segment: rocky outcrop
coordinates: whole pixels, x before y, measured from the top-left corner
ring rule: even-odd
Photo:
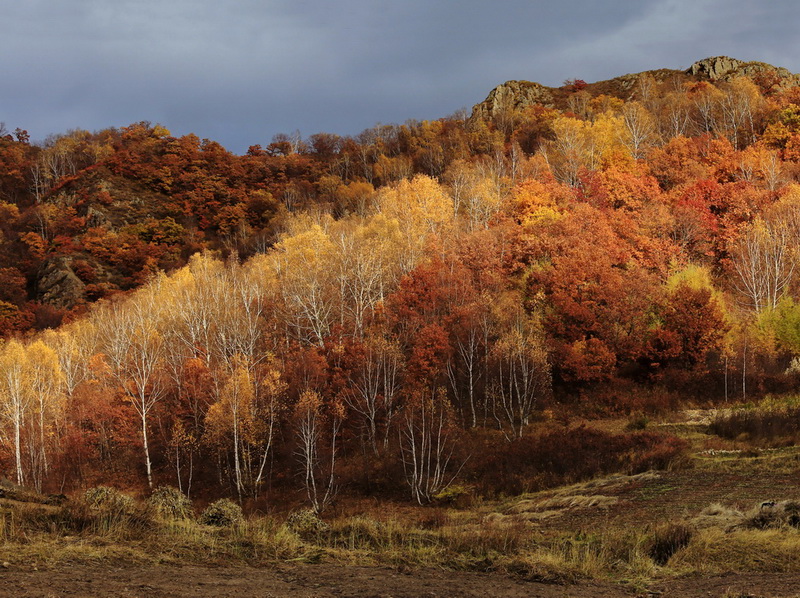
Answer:
[[[552,89],[535,82],[523,81],[509,81],[494,88],[483,102],[473,107],[472,118],[490,119],[504,111],[520,109],[536,104],[541,104],[547,106],[553,106],[553,96]]]
[[[704,78],[714,81],[722,79],[737,71],[744,62],[725,56],[707,58],[696,62],[687,70],[687,73],[697,77]]]
[[[786,87],[800,85],[800,75],[791,73],[788,69],[771,65],[766,63],[753,61],[747,62],[724,56],[717,56],[703,59],[694,63],[686,72],[687,74],[712,81],[729,81],[737,77],[744,76],[755,78],[765,75],[772,75],[776,80],[776,84],[782,87]]]
[[[642,75],[648,75],[658,82],[676,80],[678,85],[689,81],[704,80],[715,82],[726,82],[740,76],[748,76],[757,81],[766,77],[765,84],[782,88],[800,86],[800,75],[794,74],[787,69],[760,62],[747,62],[724,56],[717,56],[697,61],[687,70],[660,69],[624,75],[610,80],[588,84],[585,89],[592,96],[604,94],[628,100],[633,93],[637,82]],[[566,88],[552,88],[530,81],[508,81],[492,90],[485,100],[473,107],[471,119],[491,120],[506,111],[516,110],[535,104],[564,109],[568,106],[568,100],[571,94]]]
[[[71,269],[72,257],[59,256],[50,258],[44,262],[39,272],[36,283],[37,289],[37,300],[58,308],[70,308],[83,299],[85,285]]]
[[[99,227],[111,229],[113,228],[110,218],[102,211],[92,205],[89,205],[86,210],[85,218],[86,228],[92,228]]]

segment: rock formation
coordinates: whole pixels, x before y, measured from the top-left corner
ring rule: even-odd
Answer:
[[[626,99],[632,94],[637,80],[643,75],[651,75],[657,82],[676,78],[680,82],[703,80],[714,82],[726,82],[740,76],[748,76],[756,79],[760,76],[769,76],[778,87],[800,86],[800,75],[794,74],[782,67],[777,67],[761,62],[745,62],[725,56],[718,56],[697,61],[684,71],[679,70],[663,69],[624,75],[610,80],[593,83],[586,86],[586,91],[592,95],[606,94]],[[471,118],[489,120],[508,110],[515,110],[536,104],[564,109],[570,93],[563,88],[552,88],[534,82],[513,80],[502,84],[493,89],[484,101],[474,106]]]
[[[777,67],[761,62],[746,62],[725,56],[717,56],[704,59],[696,62],[685,72],[695,77],[712,81],[729,81],[736,77],[743,76],[756,77],[762,74],[773,74],[779,81],[778,86],[785,87],[800,85],[800,75],[794,74],[782,67]]]
[[[484,101],[473,108],[472,117],[476,118],[488,119],[504,110],[517,109],[536,104],[552,106],[554,99],[552,89],[535,82],[521,81],[509,81],[498,86],[492,90]]]
[[[71,267],[72,258],[63,256],[56,256],[46,260],[40,269],[36,284],[37,288],[37,299],[41,302],[60,308],[70,308],[83,299],[85,284],[80,280]]]

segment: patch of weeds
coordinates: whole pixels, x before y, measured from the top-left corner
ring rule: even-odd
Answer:
[[[800,527],[800,503],[793,501],[767,501],[756,506],[744,520],[744,527],[761,530],[775,528],[793,527],[796,528]]]
[[[661,496],[677,489],[677,487],[661,483],[655,484],[656,485],[642,487],[638,492],[639,495],[642,500],[650,500]]]
[[[193,514],[191,500],[176,488],[169,486],[160,486],[153,491],[152,495],[148,498],[147,502],[150,507],[161,516],[172,519],[185,519],[190,518]]]
[[[219,527],[230,527],[243,521],[243,513],[241,507],[237,504],[229,499],[221,499],[209,505],[203,512],[200,517],[200,522],[204,524]]]
[[[647,429],[647,428],[650,423],[650,419],[646,415],[642,414],[635,414],[630,418],[625,427],[626,430],[631,431],[639,431]]]
[[[665,566],[671,557],[677,552],[688,545],[692,538],[695,530],[690,526],[683,523],[667,523],[656,528],[654,532],[652,540],[648,549],[648,554],[658,566]]]
[[[299,536],[304,539],[314,538],[330,530],[330,526],[319,517],[313,509],[303,509],[291,513],[287,519],[286,524],[288,528]]]

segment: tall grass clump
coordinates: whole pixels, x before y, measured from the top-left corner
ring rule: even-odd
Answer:
[[[794,530],[774,529],[738,529],[727,532],[721,529],[711,528],[697,533],[687,547],[675,555],[670,561],[670,568],[702,574],[716,574],[728,571],[753,572],[792,572],[800,569],[800,534]]]
[[[68,517],[78,531],[88,531],[102,535],[108,535],[121,538],[131,538],[140,536],[142,532],[152,527],[152,519],[150,511],[145,507],[138,505],[132,497],[114,488],[106,486],[98,486],[87,490],[78,501],[66,507]]]
[[[511,573],[526,580],[554,583],[569,583],[584,579],[616,578],[637,579],[650,578],[655,572],[654,563],[648,553],[648,539],[646,535],[638,532],[625,532],[618,530],[610,530],[602,534],[581,534],[559,538],[538,544],[533,549],[510,556],[504,568]]]
[[[674,554],[688,545],[692,538],[695,532],[694,528],[687,524],[670,522],[656,527],[651,541],[648,548],[648,554],[658,566],[665,566],[670,559]]]
[[[230,527],[242,522],[244,518],[241,507],[236,503],[228,499],[221,499],[212,503],[204,510],[200,516],[200,523],[207,525],[218,527]]]
[[[154,490],[151,496],[146,500],[151,509],[164,518],[181,520],[191,518],[193,514],[191,500],[187,497],[178,489],[170,486],[160,486]]]

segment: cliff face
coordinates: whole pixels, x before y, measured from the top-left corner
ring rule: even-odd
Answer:
[[[45,261],[41,268],[36,282],[37,292],[37,300],[58,308],[69,308],[83,300],[85,285],[72,270],[72,257],[54,257]]]
[[[552,106],[554,101],[553,89],[534,82],[522,81],[509,81],[493,89],[485,100],[473,108],[472,118],[488,119],[502,110],[517,109],[532,105],[539,104],[546,106]]]
[[[725,56],[707,58],[696,62],[685,72],[688,74],[701,79],[705,79],[713,82],[718,81],[729,81],[740,76],[757,77],[761,75],[771,75],[777,80],[780,87],[788,87],[800,85],[800,75],[794,74],[787,69],[760,62],[746,62]]]
[[[774,80],[778,87],[800,86],[800,75],[794,74],[787,69],[760,62],[747,62],[724,56],[717,56],[697,61],[685,70],[662,69],[623,75],[614,79],[588,84],[585,90],[592,95],[606,94],[624,99],[629,99],[636,82],[641,75],[650,75],[658,82],[672,79],[682,82],[704,80],[712,82],[726,82],[740,76],[758,77],[767,76]],[[554,88],[527,81],[508,81],[493,89],[484,101],[473,107],[472,118],[489,119],[503,110],[518,109],[537,104],[564,109],[570,93],[563,88]]]

